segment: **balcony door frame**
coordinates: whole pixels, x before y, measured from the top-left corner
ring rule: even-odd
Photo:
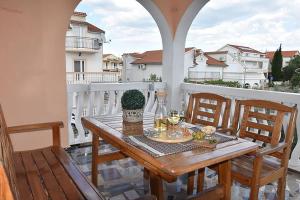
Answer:
[[[85,80],[85,78],[83,72],[85,72],[86,68],[86,60],[84,59],[74,59],[73,62],[73,70],[75,74],[75,77],[76,81]],[[79,66],[74,63],[79,62]]]

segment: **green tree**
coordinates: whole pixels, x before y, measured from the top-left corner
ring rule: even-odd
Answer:
[[[300,85],[300,74],[296,73],[292,76],[291,81],[292,88],[299,87]]]
[[[299,68],[300,68],[300,56],[298,56],[294,57],[294,58],[290,60],[289,65],[284,68],[283,69],[283,77],[285,81],[290,81],[292,77],[295,73],[295,70]]]
[[[281,49],[281,45],[280,43],[280,47],[275,51],[273,59],[271,65],[272,63],[272,75],[274,79],[274,81],[278,81],[282,80],[282,73],[281,68],[282,70],[282,56]]]

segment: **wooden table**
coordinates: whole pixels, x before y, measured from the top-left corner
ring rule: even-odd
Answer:
[[[135,160],[146,169],[145,171],[150,172],[150,185],[152,194],[156,195],[159,200],[163,199],[163,194],[162,179],[168,182],[174,182],[178,176],[203,168],[213,165],[219,164],[219,181],[220,185],[215,189],[221,189],[224,199],[230,199],[231,195],[231,159],[257,150],[258,146],[254,143],[241,139],[236,140],[220,144],[214,150],[204,153],[196,149],[190,151],[154,158],[144,151],[125,142],[122,137],[125,135],[132,135],[143,134],[143,129],[153,127],[153,114],[145,113],[143,122],[137,123],[123,123],[122,114],[91,118],[82,118],[82,124],[93,133],[92,150],[92,182],[97,186],[97,177],[98,173],[97,169],[97,165],[109,161],[130,157]],[[120,150],[112,153],[98,155],[99,142],[99,138],[119,149]]]

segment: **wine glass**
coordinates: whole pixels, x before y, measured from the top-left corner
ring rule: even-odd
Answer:
[[[172,125],[172,129],[174,129],[174,126],[178,124],[180,120],[180,116],[178,112],[179,111],[173,110],[172,109],[169,113],[168,118],[168,122]]]

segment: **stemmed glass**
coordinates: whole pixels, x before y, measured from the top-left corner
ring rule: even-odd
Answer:
[[[178,112],[179,111],[173,110],[172,109],[169,113],[168,118],[168,122],[171,124],[173,131],[175,126],[176,125],[178,124],[180,120],[180,116]]]

